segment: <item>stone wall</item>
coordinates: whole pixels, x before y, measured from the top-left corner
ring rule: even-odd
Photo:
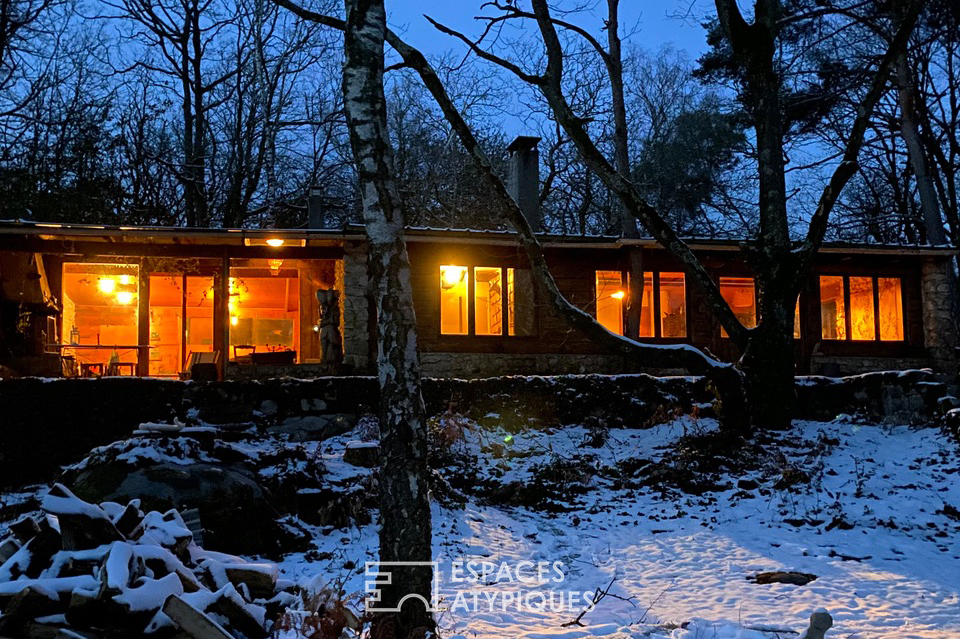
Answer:
[[[947,373],[957,373],[957,355],[956,351],[958,343],[955,315],[954,285],[950,271],[950,260],[928,258],[923,261],[921,281],[925,346],[937,370]]]
[[[618,374],[645,373],[664,375],[682,375],[685,371],[677,369],[662,369],[654,370],[643,367],[635,360],[618,356],[601,354],[523,354],[425,352],[420,355],[423,375],[427,377],[467,379],[508,375]]]
[[[4,411],[0,427],[0,488],[54,480],[62,466],[79,461],[94,447],[129,437],[143,422],[216,424],[223,428],[248,428],[309,430],[342,423],[353,424],[361,414],[377,411],[378,385],[374,377],[323,377],[312,380],[291,379],[249,380],[203,383],[134,378],[70,379],[0,379],[0,404]],[[440,415],[454,404],[455,410],[483,424],[494,423],[516,430],[534,426],[560,426],[601,420],[610,426],[645,427],[698,405],[701,415],[709,416],[713,398],[702,377],[654,377],[643,375],[576,375],[545,377],[499,377],[473,380],[424,379],[423,392],[429,415]],[[910,422],[931,420],[938,415],[938,400],[956,392],[927,371],[874,373],[839,379],[820,377],[797,378],[798,418],[830,420],[843,413],[863,415],[873,421]]]
[[[343,269],[343,296],[342,321],[345,328],[343,333],[344,355],[343,363],[345,370],[360,373],[371,372],[369,322],[369,279],[367,271],[367,258],[365,245],[357,242],[347,242],[344,248]]]
[[[856,375],[880,371],[903,371],[930,368],[936,363],[930,358],[847,356],[830,356],[815,352],[810,358],[810,371],[811,375],[840,376]]]

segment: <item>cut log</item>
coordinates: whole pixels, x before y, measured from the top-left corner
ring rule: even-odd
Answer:
[[[138,527],[142,521],[144,516],[136,502],[130,502],[120,516],[115,522],[115,526],[118,531],[127,538],[131,538],[133,533]]]
[[[0,567],[21,548],[21,543],[16,539],[11,537],[0,543]]]
[[[62,605],[57,593],[33,584],[13,596],[0,619],[0,635],[9,636],[22,636],[24,625],[37,617],[58,614],[64,611],[66,606]]]
[[[42,502],[42,509],[49,514],[56,516],[59,522],[64,550],[84,550],[124,539],[104,511],[97,506],[81,500],[61,484],[55,484]]]
[[[257,599],[271,598],[275,593],[278,571],[276,566],[272,564],[223,564],[227,578],[238,590],[243,584],[252,598]]]
[[[243,605],[241,596],[235,590],[231,592],[221,591],[217,599],[208,607],[207,611],[215,613],[227,619],[230,629],[242,635],[248,639],[265,639],[268,635],[258,619]]]
[[[41,530],[37,520],[30,516],[26,516],[17,521],[9,526],[9,530],[21,544],[24,544],[38,534]]]
[[[163,613],[172,620],[177,627],[185,632],[194,639],[236,639],[207,615],[193,607],[176,595],[171,595],[165,602],[162,609]]]

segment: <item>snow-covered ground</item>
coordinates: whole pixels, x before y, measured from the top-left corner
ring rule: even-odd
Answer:
[[[443,470],[454,485],[491,482],[510,486],[515,503],[536,486],[546,466],[561,470],[548,475],[571,488],[568,501],[558,500],[545,510],[499,505],[470,496],[464,508],[433,506],[435,558],[440,562],[441,630],[444,638],[678,637],[683,639],[786,637],[805,629],[810,612],[825,607],[834,617],[830,638],[960,638],[960,512],[959,446],[934,428],[885,427],[842,421],[827,423],[802,422],[767,444],[750,471],[733,476],[713,475],[720,489],[694,496],[648,481],[622,481],[636,465],[624,460],[674,460],[678,436],[708,433],[716,424],[684,418],[646,430],[612,430],[606,443],[596,448],[584,444],[593,437],[584,427],[514,434],[472,427],[454,447],[470,463]],[[324,579],[342,581],[348,593],[364,590],[363,564],[376,558],[376,527],[317,531],[320,553],[289,556],[280,566],[286,576],[319,586]],[[546,584],[517,583],[504,574],[481,583],[454,581],[454,562],[491,562],[514,573],[519,562],[561,562],[564,579],[558,583],[549,572]],[[570,610],[536,612],[509,599],[511,593],[593,591],[613,583],[609,595],[581,618],[582,626],[563,626],[578,614]],[[339,457],[350,435],[320,444],[329,471],[340,482],[367,471],[344,465]],[[797,571],[818,576],[806,586],[752,583],[747,577],[766,571]],[[457,591],[481,592],[479,601],[457,598]],[[508,454],[498,460],[489,451],[502,445]]]

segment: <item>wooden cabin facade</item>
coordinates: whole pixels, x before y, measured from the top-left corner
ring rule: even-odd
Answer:
[[[288,375],[370,374],[376,361],[376,316],[368,281],[362,228],[308,231],[96,227],[12,222],[0,223],[0,364],[21,374],[180,376],[199,353],[215,354],[220,373],[227,378]],[[647,371],[642,362],[611,356],[568,326],[537,298],[523,254],[513,233],[409,229],[408,244],[423,371],[427,376],[476,377],[509,374],[609,373]],[[956,333],[949,279],[953,249],[826,245],[799,299],[794,333],[799,373],[846,374],[864,371],[929,367],[944,373],[956,373]],[[640,252],[645,276],[639,339],[655,343],[689,343],[730,361],[739,356],[675,261],[651,240],[542,235],[546,256],[563,294],[614,332],[624,333],[629,254]],[[745,326],[757,321],[753,279],[734,242],[690,242]],[[338,301],[327,312],[327,326],[320,320],[322,299]],[[323,341],[332,321],[339,327],[337,340]],[[31,338],[17,340],[26,325]]]

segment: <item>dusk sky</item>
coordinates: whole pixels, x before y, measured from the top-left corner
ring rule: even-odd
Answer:
[[[713,3],[706,0],[627,0],[621,3],[621,32],[626,33],[636,25],[637,29],[629,41],[650,50],[655,50],[666,44],[673,44],[676,48],[686,50],[692,60],[706,49],[704,31],[699,25],[700,19],[713,12]],[[452,49],[463,50],[462,45],[437,31],[422,16],[428,15],[442,23],[472,35],[477,35],[482,27],[473,17],[479,14],[482,0],[395,0],[386,2],[392,27],[404,33],[409,42],[427,53],[437,53]],[[599,35],[600,18],[605,12],[605,2],[598,2],[591,30]],[[585,15],[574,19],[579,25],[591,26],[590,17]],[[581,4],[581,0],[565,0],[554,4],[558,6]],[[689,17],[685,19],[678,16],[680,12]]]

